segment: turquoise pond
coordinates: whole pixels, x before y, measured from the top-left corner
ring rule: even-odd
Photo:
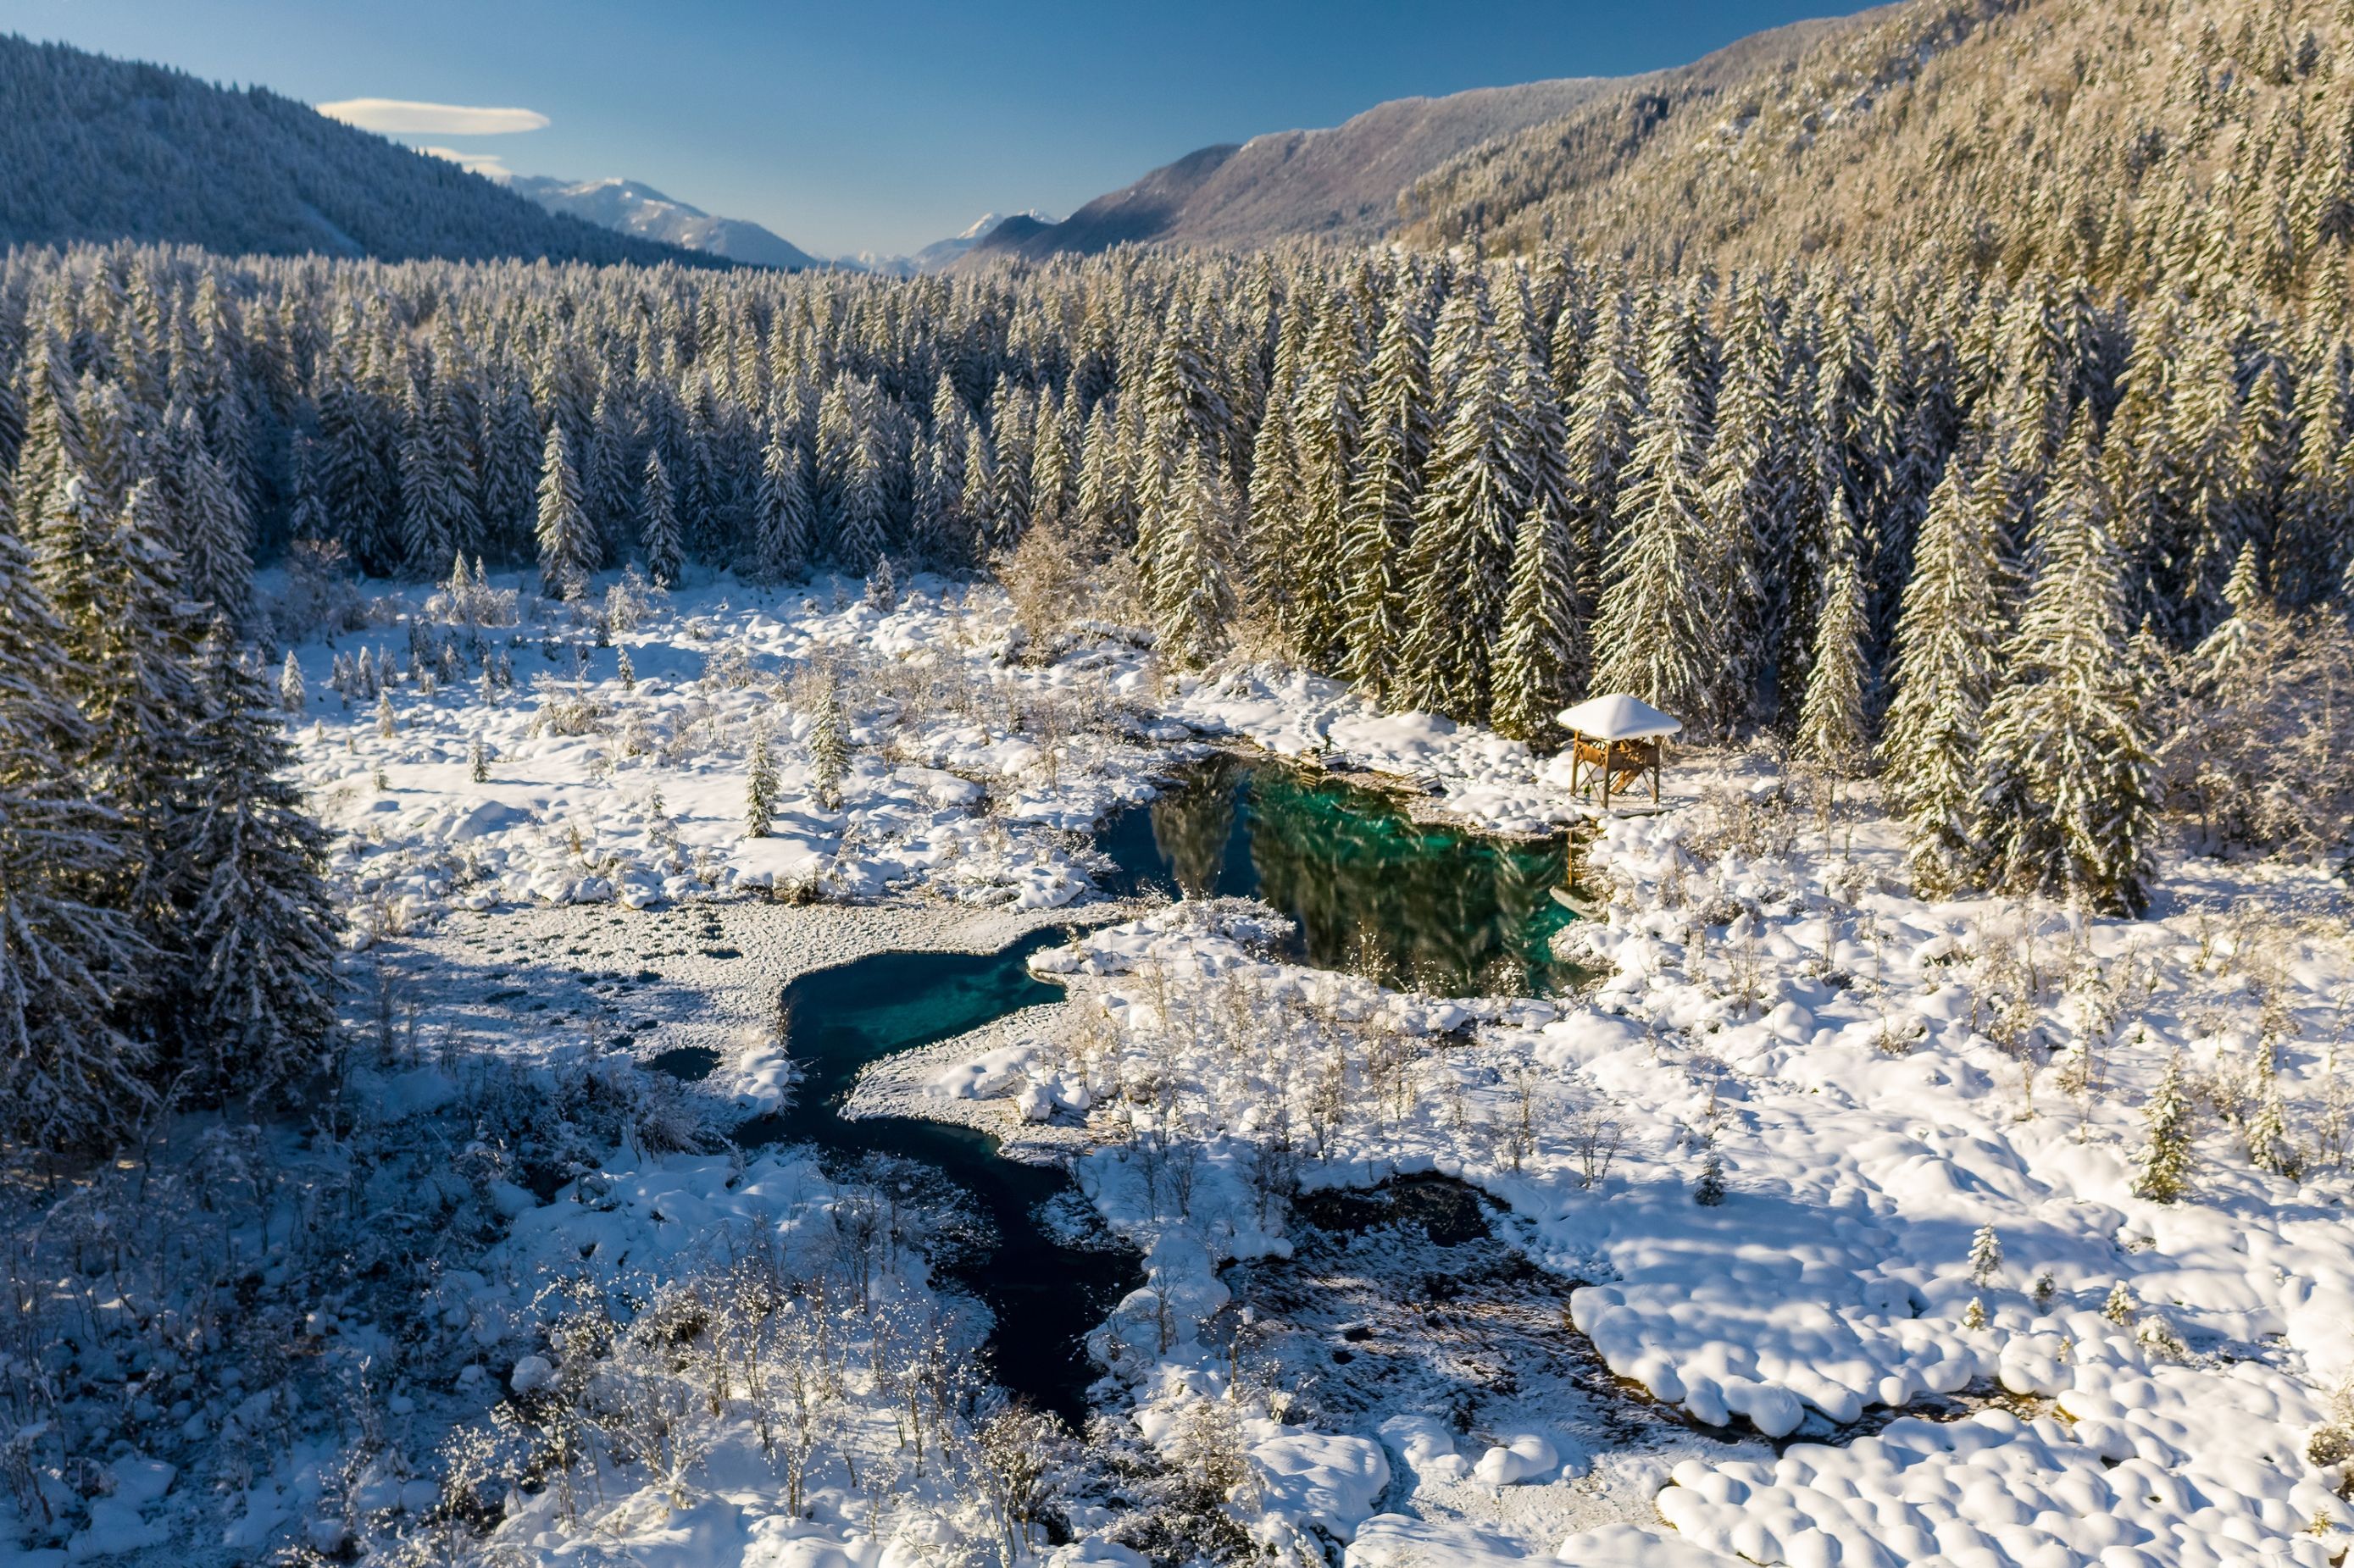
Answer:
[[[1225,758],[1202,767],[1146,805],[1118,813],[1096,836],[1109,866],[1099,879],[1107,893],[1258,896],[1296,918],[1292,958],[1440,993],[1541,993],[1568,982],[1568,971],[1550,959],[1548,941],[1571,915],[1549,895],[1566,874],[1564,844],[1507,842],[1416,823],[1384,794],[1284,765]],[[907,1161],[960,1187],[986,1233],[947,1260],[945,1274],[991,1308],[991,1372],[1010,1390],[1078,1424],[1094,1375],[1084,1338],[1143,1277],[1136,1255],[1110,1245],[1076,1245],[1040,1222],[1040,1207],[1071,1192],[1066,1171],[998,1158],[993,1138],[961,1127],[901,1118],[845,1120],[836,1113],[862,1068],[873,1060],[951,1037],[1063,993],[1028,974],[1027,956],[1066,937],[1049,927],[991,955],[887,952],[795,979],[784,990],[793,1053],[807,1075],[792,1107],[740,1128],[739,1142],[807,1141],[842,1166]]]

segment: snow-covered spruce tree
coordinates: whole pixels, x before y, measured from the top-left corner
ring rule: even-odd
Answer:
[[[1694,1202],[1702,1206],[1718,1206],[1725,1201],[1726,1191],[1722,1156],[1712,1143],[1704,1157],[1702,1173],[1694,1190]]]
[[[205,448],[195,411],[184,408],[169,423],[157,474],[169,487],[165,514],[178,525],[179,586],[188,596],[240,629],[251,620],[251,529],[243,503],[226,472]]]
[[[1225,467],[1235,423],[1234,414],[1210,355],[1208,323],[1200,321],[1196,303],[1190,298],[1166,324],[1143,388],[1142,428],[1150,469],[1140,476],[1140,502],[1149,509],[1196,449],[1222,469]]]
[[[90,462],[78,410],[70,359],[64,338],[53,328],[33,332],[30,350],[22,370],[25,386],[23,433],[15,452],[14,493],[16,512],[21,519],[37,519],[44,514],[55,491],[61,489],[69,474],[87,473]]]
[[[198,680],[207,710],[197,728],[204,771],[175,900],[184,912],[186,1005],[178,1010],[180,1065],[207,1096],[267,1097],[304,1075],[335,1021],[335,964],[342,922],[323,877],[329,836],[306,812],[299,787],[287,776],[294,757],[260,673],[237,649],[225,623],[217,621],[204,646]]]
[[[202,706],[190,673],[201,630],[178,583],[176,560],[162,542],[169,531],[157,481],[148,478],[134,484],[117,519],[86,539],[79,567],[78,613],[66,622],[68,657],[56,680],[90,724],[88,747],[79,758],[87,788],[120,812],[126,882],[114,903],[132,911],[146,940],[169,946],[169,914],[160,907],[171,864],[186,847],[178,824],[192,797],[196,749],[190,724]]]
[[[1083,433],[1075,515],[1083,546],[1090,555],[1102,556],[1125,546],[1133,541],[1136,520],[1133,488],[1125,449],[1110,400],[1098,402],[1087,416]]]
[[[1994,623],[1997,570],[1994,526],[1977,482],[1973,454],[1956,454],[1932,497],[1896,632],[1893,696],[1879,751],[1887,799],[1907,827],[1909,871],[1916,892],[1926,898],[1949,895],[1970,874],[1977,858],[1970,838],[1981,727],[1994,683],[1998,633]]]
[[[67,659],[64,630],[52,612],[11,529],[0,525],[0,1118],[10,1136],[51,1150],[108,1141],[129,1131],[153,1099],[143,1079],[147,1050],[115,1027],[112,1003],[149,956],[124,913],[93,900],[92,890],[121,886],[126,878],[120,821],[92,800],[75,762],[90,743],[86,721],[48,683]]]
[[[2346,373],[2341,344],[2317,323],[2303,351],[2296,394],[2294,424],[2298,445],[2285,486],[2272,551],[2274,583],[2284,604],[2297,609],[2318,602],[2335,588],[2345,518],[2354,506],[2354,460],[2346,459],[2354,425],[2354,386]]]
[[[438,378],[429,396],[411,383],[407,395],[398,461],[403,568],[411,576],[430,576],[453,552],[476,546],[477,525],[464,450],[459,443],[446,390]]]
[[[301,666],[293,651],[289,649],[282,662],[278,685],[279,706],[290,715],[301,715],[307,705],[307,693]]]
[[[1335,668],[1344,651],[1341,631],[1346,617],[1346,580],[1343,545],[1351,485],[1361,438],[1364,345],[1356,304],[1347,289],[1336,283],[1319,310],[1295,414],[1299,465],[1299,550],[1289,567],[1296,589],[1296,612],[1291,620],[1293,655],[1313,668]]]
[[[870,427],[861,429],[844,478],[835,552],[841,563],[854,573],[865,574],[881,559],[890,541],[890,481],[880,434]],[[1010,545],[1019,534],[1018,526],[1000,543]],[[1010,507],[1002,514],[1009,517],[1013,514]],[[1006,464],[1000,476],[1011,468]]]
[[[886,614],[897,607],[898,590],[889,556],[884,554],[878,556],[873,569],[866,578],[864,598],[869,607]],[[1046,532],[1055,532],[1055,525],[1045,524]],[[1034,523],[1034,530],[1043,526]]]
[[[1542,501],[1533,503],[1522,524],[1515,547],[1511,590],[1505,605],[1501,643],[1494,672],[1494,724],[1500,732],[1534,744],[1557,737],[1555,716],[1584,685],[1582,630],[1570,531],[1557,503]]]
[[[769,837],[771,831],[779,785],[766,733],[758,733],[754,736],[748,761],[746,837],[757,839]]]
[[[536,541],[544,590],[563,599],[578,598],[602,560],[599,544],[583,506],[579,485],[569,454],[568,440],[561,423],[550,425],[543,450],[542,470],[536,492]]]
[[[534,538],[535,486],[542,452],[542,436],[527,392],[518,384],[487,396],[483,408],[478,478],[478,509],[487,551],[496,559],[512,561],[528,558]]]
[[[2277,1047],[2269,1037],[2259,1043],[2256,1068],[2251,1096],[2257,1108],[2247,1123],[2246,1138],[2251,1163],[2259,1169],[2294,1181],[2303,1165],[2289,1126],[2287,1107],[2277,1076]]]
[[[1983,1288],[1992,1284],[2002,1264],[2003,1251],[1999,1238],[1991,1223],[1981,1226],[1974,1234],[1968,1259],[1968,1273],[1973,1283]]]
[[[1060,401],[1052,401],[1041,410],[1033,453],[1031,473],[1032,524],[1064,530],[1071,520],[1076,500],[1078,433],[1073,423],[1073,406]]]
[[[1187,453],[1158,504],[1166,514],[1150,532],[1159,551],[1146,566],[1150,600],[1160,652],[1181,667],[1198,668],[1211,661],[1223,647],[1234,605],[1231,579],[1235,550],[1232,494],[1220,467],[1204,449],[1198,447]]]
[[[319,427],[315,476],[325,514],[354,562],[363,570],[386,571],[396,566],[398,487],[381,448],[376,402],[357,386],[348,351],[340,349],[323,371],[316,398]]]
[[[1869,624],[1855,530],[1844,516],[1845,503],[1835,490],[1827,499],[1834,516],[1834,545],[1824,580],[1824,602],[1816,619],[1816,644],[1796,737],[1797,751],[1834,775],[1852,778],[1865,771],[1871,754],[1866,699]]]
[[[583,506],[602,544],[605,559],[618,559],[627,556],[635,530],[637,466],[632,460],[637,433],[618,394],[618,386],[610,382],[599,393],[591,416],[590,432],[581,476]]]
[[[1404,596],[1404,570],[1434,431],[1427,321],[1418,294],[1394,301],[1378,338],[1358,460],[1341,547],[1344,578],[1341,638],[1343,651],[1339,672],[1378,702],[1393,682],[1409,617]]]
[[[1293,407],[1302,378],[1308,333],[1304,311],[1296,303],[1287,309],[1269,379],[1263,416],[1256,429],[1242,529],[1242,553],[1248,599],[1287,645],[1297,641],[1298,597],[1293,568],[1304,536],[1301,522],[1304,500]],[[1139,562],[1150,560],[1161,542],[1151,531],[1160,517],[1146,495],[1137,543]],[[1147,456],[1158,484],[1159,464]]]
[[[469,774],[472,781],[477,783],[488,782],[489,777],[489,758],[486,747],[478,734],[469,739]]]
[[[1633,294],[1622,287],[1609,291],[1598,304],[1595,334],[1566,408],[1570,437],[1564,462],[1570,524],[1581,560],[1594,575],[1579,586],[1585,602],[1597,603],[1603,585],[1601,573],[1617,514],[1618,493],[1632,448],[1642,379],[1643,335],[1639,309]]]
[[[1711,732],[1723,648],[1723,620],[1711,595],[1712,529],[1702,490],[1706,429],[1706,374],[1696,301],[1687,299],[1663,307],[1655,325],[1645,376],[1648,398],[1617,505],[1617,530],[1605,558],[1606,582],[1593,630],[1595,690],[1632,694],[1689,723],[1699,739]]]
[[[1490,660],[1510,590],[1513,545],[1529,505],[1528,477],[1522,468],[1518,425],[1510,403],[1510,380],[1489,330],[1473,317],[1464,328],[1453,415],[1432,455],[1405,575],[1411,621],[1401,652],[1402,677],[1396,695],[1406,705],[1471,721],[1486,715],[1490,694]]]
[[[808,568],[811,540],[811,503],[804,462],[799,449],[773,431],[763,450],[761,472],[755,501],[755,572],[762,582],[772,585],[793,579]]]
[[[652,450],[646,461],[639,514],[639,536],[649,576],[656,585],[666,588],[676,584],[684,566],[684,548],[681,524],[670,475],[659,450]]]
[[[2171,1202],[2189,1193],[2192,1182],[2194,1115],[2187,1087],[2181,1054],[2178,1049],[2170,1056],[2158,1089],[2147,1109],[2145,1143],[2137,1160],[2133,1190],[2136,1195],[2157,1202]]]
[[[324,547],[334,535],[316,478],[316,442],[298,439],[290,449],[291,502],[285,534],[290,541]]]
[[[1546,334],[1530,291],[1527,275],[1522,271],[1503,288],[1496,331],[1507,370],[1512,405],[1519,417],[1522,470],[1527,476],[1532,505],[1548,507],[1566,518],[1570,508],[1566,417],[1543,358]]]
[[[80,414],[90,466],[86,473],[93,493],[102,506],[110,510],[119,505],[130,485],[146,467],[141,426],[146,416],[130,403],[122,387],[114,382],[93,382],[82,387]]]
[[[849,759],[847,727],[836,684],[829,678],[820,687],[808,736],[814,800],[826,810],[839,810],[842,804],[841,787],[848,776]]]
[[[2082,414],[2064,448],[2063,471],[2038,512],[2033,583],[2017,631],[2009,643],[2004,681],[1988,710],[1979,769],[1985,784],[1973,836],[1987,848],[1993,879],[2014,891],[2061,894],[2100,910],[2138,915],[2147,904],[2156,806],[2141,692],[2113,535],[2111,503],[2090,446],[2088,421]]]
[[[31,543],[36,577],[53,610],[64,622],[77,652],[96,652],[104,631],[98,623],[104,613],[96,577],[89,564],[102,554],[111,522],[93,483],[80,471],[63,469],[48,491],[42,512],[32,520]]]
[[[957,508],[960,529],[968,536],[964,553],[971,559],[987,560],[999,529],[996,514],[995,456],[986,433],[976,423],[966,431],[966,448],[961,466],[964,481]],[[812,483],[813,518],[818,515],[814,503],[815,487]]]
[[[1767,589],[1768,561],[1792,503],[1787,477],[1785,349],[1766,289],[1753,281],[1735,298],[1716,408],[1715,429],[1701,485],[1712,537],[1713,590],[1731,626],[1716,702],[1724,724],[1740,719],[1760,678],[1770,669],[1773,630]]]
[[[988,511],[991,532],[986,542],[991,554],[1013,546],[1029,526],[1033,513],[1031,478],[1037,419],[1037,398],[1002,376],[991,402],[991,434],[997,458]],[[837,516],[834,553],[845,565],[863,572],[865,548],[880,548],[882,481],[878,457],[863,430],[850,450],[842,491],[843,505]],[[848,507],[851,482],[862,462],[869,471],[862,482],[867,489],[854,536]]]
[[[2186,352],[2169,374],[2177,390],[2169,407],[2169,436],[2183,468],[2182,504],[2179,514],[2179,536],[2163,542],[2159,549],[2169,560],[2173,594],[2171,630],[2179,641],[2199,641],[2226,612],[2221,590],[2246,539],[2244,514],[2236,503],[2237,469],[2234,455],[2243,397],[2239,354],[2222,323],[2211,321],[2190,334]]]

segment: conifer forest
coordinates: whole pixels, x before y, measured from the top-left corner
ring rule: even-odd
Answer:
[[[620,241],[401,247],[233,255],[1,196],[0,672],[0,1559],[287,1563],[2340,1563],[2354,1534],[2354,6],[2318,0],[1905,0],[1747,69],[1632,84],[1417,173],[1378,243],[1287,233],[1254,248],[1133,244],[914,274],[724,267]],[[1617,693],[1674,715],[1660,810],[1608,810],[1573,789],[1565,708]],[[943,1123],[986,1131],[1015,1199],[924,1142]],[[893,961],[991,968],[991,1012]]]

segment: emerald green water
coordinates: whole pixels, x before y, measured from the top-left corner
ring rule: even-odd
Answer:
[[[1567,871],[1564,845],[1515,843],[1415,823],[1388,796],[1278,764],[1221,759],[1107,823],[1096,838],[1111,868],[1098,881],[1115,897],[1154,889],[1189,896],[1256,895],[1295,917],[1292,958],[1443,994],[1535,994],[1562,987],[1571,976],[1549,957],[1549,938],[1572,916],[1548,895]],[[846,1168],[876,1157],[926,1165],[962,1188],[990,1232],[985,1245],[948,1263],[944,1272],[991,1308],[990,1369],[1005,1386],[1080,1425],[1095,1373],[1084,1339],[1144,1277],[1133,1252],[1105,1245],[1076,1246],[1038,1217],[1041,1206],[1072,1192],[1066,1171],[1001,1159],[993,1138],[967,1128],[899,1117],[843,1120],[838,1110],[866,1063],[964,1033],[1063,993],[1027,972],[1028,955],[1066,937],[1048,928],[990,955],[889,951],[797,978],[785,988],[791,1051],[804,1075],[792,1102],[738,1128],[738,1142],[807,1141]],[[716,1057],[677,1050],[650,1064],[691,1078],[710,1072]]]
[[[1393,799],[1380,792],[1273,761],[1222,758],[1106,826],[1098,842],[1121,869],[1110,891],[1130,895],[1150,885],[1187,896],[1252,895],[1291,916],[1299,927],[1288,957],[1435,994],[1543,995],[1569,988],[1575,976],[1550,955],[1551,938],[1575,916],[1549,895],[1567,879],[1565,842],[1508,841],[1416,822]]]

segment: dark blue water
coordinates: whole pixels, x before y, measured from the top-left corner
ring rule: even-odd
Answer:
[[[1547,895],[1566,872],[1561,846],[1513,844],[1415,823],[1386,796],[1278,765],[1225,759],[1207,766],[1148,805],[1119,812],[1096,836],[1111,866],[1099,882],[1113,897],[1155,890],[1190,896],[1257,895],[1295,917],[1294,958],[1446,993],[1542,991],[1561,979],[1545,943],[1569,915]],[[908,1118],[843,1119],[837,1110],[866,1063],[960,1034],[1063,993],[1027,972],[1029,954],[1069,939],[1067,931],[1049,927],[991,955],[887,952],[795,979],[784,990],[791,1052],[806,1074],[792,1106],[739,1128],[738,1142],[811,1142],[843,1166],[877,1156],[917,1161],[963,1188],[993,1233],[988,1243],[949,1261],[944,1272],[991,1308],[991,1372],[1004,1386],[1078,1425],[1095,1374],[1084,1339],[1143,1277],[1136,1254],[1115,1247],[1065,1245],[1039,1220],[1040,1206],[1072,1191],[1066,1171],[999,1158],[995,1139],[968,1128]]]
[[[738,1142],[811,1142],[843,1164],[876,1155],[917,1161],[942,1172],[965,1192],[991,1231],[988,1244],[949,1260],[944,1272],[991,1308],[996,1323],[988,1343],[991,1372],[1001,1383],[1078,1426],[1087,1414],[1086,1390],[1096,1375],[1084,1352],[1084,1339],[1143,1277],[1134,1253],[1114,1247],[1083,1248],[1061,1245],[1039,1224],[1037,1209],[1072,1187],[1065,1170],[999,1158],[996,1139],[968,1128],[907,1118],[843,1118],[836,1113],[862,1068],[874,1060],[965,1033],[1023,1007],[1060,1000],[1061,989],[1032,979],[1024,964],[1030,953],[1068,939],[1068,932],[1049,927],[992,955],[886,952],[795,979],[785,989],[791,1053],[806,1075],[788,1109],[757,1118],[739,1130]]]

